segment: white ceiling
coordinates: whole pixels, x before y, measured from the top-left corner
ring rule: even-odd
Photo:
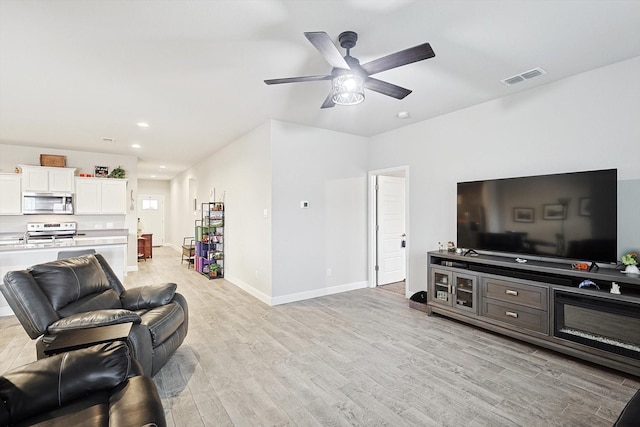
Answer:
[[[0,143],[130,155],[139,157],[139,178],[169,179],[213,152],[271,118],[365,136],[370,136],[640,55],[640,1],[586,0],[429,0],[183,0],[0,0]],[[381,73],[374,77],[414,90],[402,101],[367,91],[364,104],[320,110],[331,83],[326,81],[266,86],[263,79],[330,73],[331,68],[302,34],[306,31],[326,31],[334,40],[342,30],[356,30],[360,40],[350,53],[364,62],[429,41],[437,57]],[[536,67],[546,69],[547,75],[507,88],[500,80]],[[399,111],[409,111],[412,117],[406,121],[395,117]],[[150,123],[149,129],[135,126],[140,120]],[[631,84],[638,84],[638,76],[630,76]],[[102,142],[103,137],[115,138],[115,142]]]

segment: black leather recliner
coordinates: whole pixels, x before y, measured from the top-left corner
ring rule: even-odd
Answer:
[[[77,257],[59,260],[33,266],[25,270],[7,272],[0,290],[29,336],[36,340],[37,358],[44,358],[44,346],[58,333],[64,331],[130,322],[134,322],[129,335],[129,342],[133,356],[140,364],[145,375],[154,376],[185,339],[188,328],[188,307],[185,298],[176,291],[177,284],[173,283],[125,289],[102,255],[90,254]]]
[[[612,427],[636,427],[640,425],[640,390],[638,390],[631,400],[627,403],[625,407]]]
[[[116,341],[56,355],[12,370],[0,377],[0,426],[107,426],[165,426],[166,422],[163,407],[155,385],[151,378],[139,375],[141,368],[130,356],[126,343]]]

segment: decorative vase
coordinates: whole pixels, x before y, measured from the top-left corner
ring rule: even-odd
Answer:
[[[640,270],[637,265],[627,265],[624,271],[624,273],[631,274],[640,274]]]

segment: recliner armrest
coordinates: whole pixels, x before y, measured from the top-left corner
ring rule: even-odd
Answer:
[[[0,425],[8,425],[33,416],[62,406],[88,393],[100,390],[111,389],[125,381],[129,375],[132,363],[127,345],[122,342],[111,342],[65,353],[39,360],[15,369],[0,377],[0,400],[4,403],[9,420],[0,420]]]
[[[91,328],[101,326],[105,326],[132,322],[136,324],[141,322],[141,318],[138,314],[126,309],[105,309],[103,310],[97,310],[89,312],[78,313],[58,320],[49,325],[47,329],[48,333],[54,335],[63,331]]]
[[[178,286],[174,283],[166,283],[160,285],[146,286],[128,289],[123,292],[120,296],[120,300],[123,307],[130,310],[137,310],[157,307],[165,305],[172,301]]]
[[[632,427],[640,425],[640,389],[636,393],[626,405],[622,412],[620,413],[618,418],[612,427]]]

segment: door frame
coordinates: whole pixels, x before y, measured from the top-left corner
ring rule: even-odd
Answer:
[[[405,266],[406,275],[405,286],[405,297],[409,298],[410,280],[410,255],[409,257],[411,235],[409,215],[410,198],[409,185],[410,180],[409,171],[409,165],[368,171],[368,252],[368,287],[373,288],[377,287],[377,272],[375,268],[377,263],[376,224],[377,206],[376,177],[379,175],[384,175],[396,172],[404,172],[405,182],[405,225],[406,229]]]

